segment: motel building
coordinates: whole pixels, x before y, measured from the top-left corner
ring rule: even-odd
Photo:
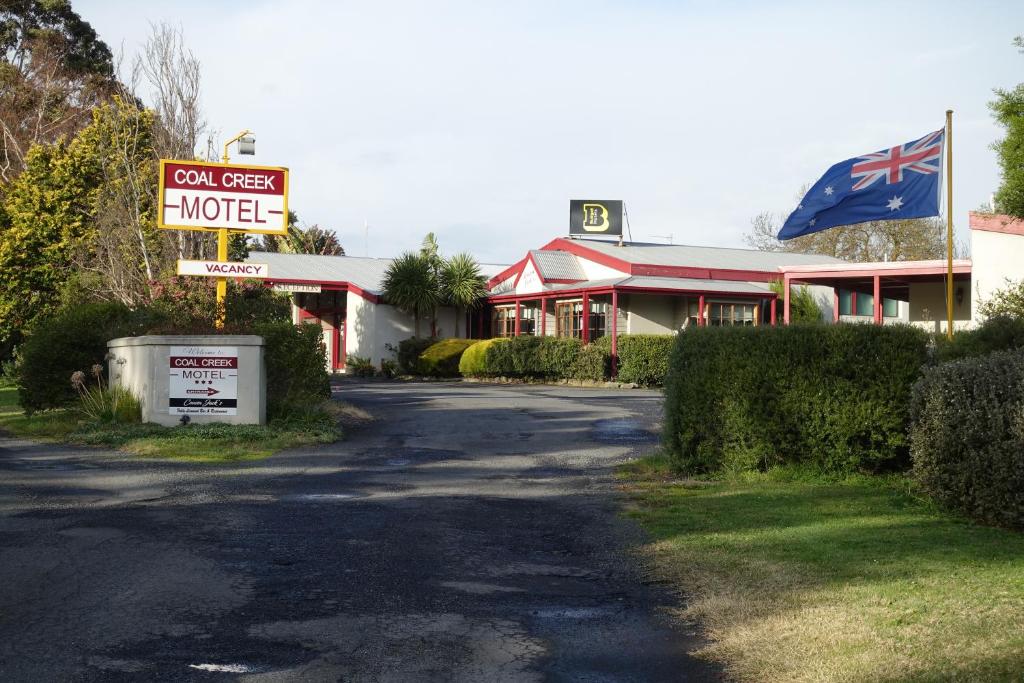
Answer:
[[[437,337],[487,338],[532,335],[575,337],[587,342],[609,335],[614,354],[620,334],[671,334],[702,326],[782,324],[789,321],[789,297],[778,297],[769,284],[775,281],[810,288],[827,322],[910,323],[938,333],[946,330],[946,260],[869,263],[850,263],[829,257],[728,248],[634,243],[560,237],[525,255],[509,267],[485,265],[480,269],[489,279],[486,305],[457,319],[450,307],[439,310],[434,332]],[[348,354],[368,358],[376,365],[394,357],[392,349],[414,333],[414,320],[382,299],[381,282],[391,260],[340,256],[318,256],[253,252],[249,261],[269,264],[269,283],[277,290],[291,293],[294,323],[314,322],[322,327],[330,370],[343,373]],[[954,260],[954,328],[963,330],[978,323],[980,302],[1011,281],[1024,280],[1024,223],[999,215],[971,213],[970,224],[971,259]],[[421,335],[431,334],[430,316],[421,316]]]

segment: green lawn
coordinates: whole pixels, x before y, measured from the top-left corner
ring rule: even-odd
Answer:
[[[632,498],[629,514],[639,520],[654,538],[648,547],[655,570],[689,595],[683,618],[701,622],[711,642],[700,654],[724,663],[733,678],[754,681],[1024,681],[1024,534],[977,526],[938,511],[909,494],[899,480],[862,477],[830,482],[778,473],[720,482],[673,481],[666,464],[653,458],[624,468],[622,474]]]
[[[273,425],[269,426],[213,424],[171,428],[150,424],[106,425],[84,422],[76,412],[69,410],[53,410],[26,416],[18,404],[15,387],[0,384],[0,429],[16,436],[35,440],[114,448],[142,456],[201,462],[230,462],[265,458],[280,450],[308,445],[333,442],[341,436],[336,422],[338,407],[329,403],[321,420],[296,425]]]

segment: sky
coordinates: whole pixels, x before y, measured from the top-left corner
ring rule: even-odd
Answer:
[[[992,144],[1001,135],[987,108],[995,87],[1009,88],[1024,80],[1024,58],[1012,45],[1013,36],[1024,33],[1024,2],[692,2],[663,0],[362,2],[299,0],[284,2],[185,0],[164,3],[75,0],[72,6],[128,64],[144,43],[154,22],[180,26],[188,46],[203,64],[203,107],[209,125],[225,140],[246,127],[255,132],[257,155],[243,160],[290,167],[290,205],[304,222],[335,230],[349,255],[387,257],[417,247],[427,231],[436,233],[444,253],[468,251],[484,263],[510,263],[567,232],[570,198],[625,200],[631,240],[741,248],[753,216],[763,211],[787,214],[795,207],[799,187],[813,182],[833,163],[912,140],[942,127],[946,109],[953,109],[954,219],[959,239],[967,240],[967,212],[988,202],[1000,179]]]

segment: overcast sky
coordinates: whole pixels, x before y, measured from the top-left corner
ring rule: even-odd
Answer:
[[[954,218],[961,237],[966,237],[967,211],[987,202],[1000,177],[990,145],[1000,135],[986,108],[994,89],[1024,81],[1024,58],[1010,45],[1014,35],[1024,33],[1024,2],[800,2],[540,1],[498,2],[178,1],[163,3],[75,0],[74,7],[112,48],[132,57],[156,21],[178,24],[204,68],[204,109],[211,126],[227,137],[246,127],[257,133],[257,163],[291,168],[291,205],[303,221],[335,229],[350,256],[365,254],[363,220],[369,223],[369,256],[389,256],[417,247],[425,232],[435,231],[445,253],[468,250],[485,262],[511,262],[567,231],[569,198],[625,199],[634,240],[740,247],[751,217],[764,210],[789,213],[800,185],[814,181],[836,161],[908,141],[942,127],[945,109],[954,109]]]

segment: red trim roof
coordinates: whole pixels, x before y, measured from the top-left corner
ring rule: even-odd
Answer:
[[[969,212],[969,223],[970,229],[991,232],[1016,235],[1024,235],[1024,220],[1016,219],[1005,215],[974,212]]]

